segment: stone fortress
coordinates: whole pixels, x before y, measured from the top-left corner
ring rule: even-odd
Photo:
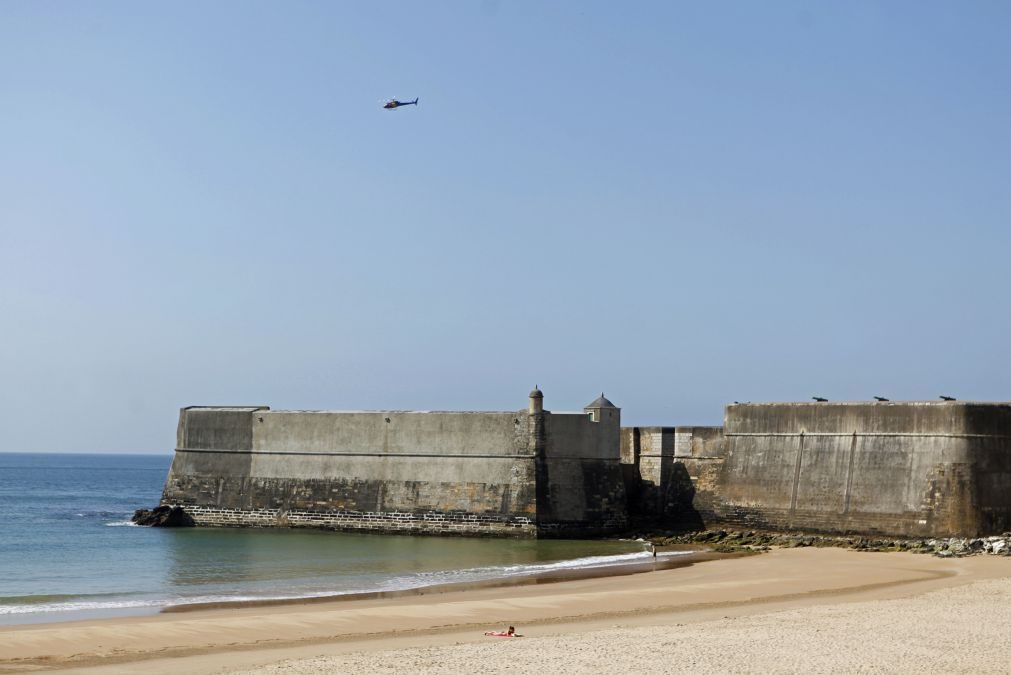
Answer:
[[[627,506],[620,457],[620,411],[602,396],[579,412],[567,413],[544,411],[542,393],[535,387],[526,410],[503,412],[401,412],[272,411],[265,407],[187,407],[180,412],[176,452],[163,493],[162,505],[182,505],[198,525],[300,526],[363,531],[534,537],[549,534],[588,535],[619,530],[627,524]]]
[[[723,427],[620,427],[620,410],[602,395],[579,412],[545,411],[542,391],[533,389],[526,410],[501,412],[273,411],[266,407],[190,407],[180,410],[176,451],[160,503],[184,507],[197,525],[305,527],[352,531],[530,537],[590,536],[623,531],[632,522],[668,528],[737,527],[920,537],[979,536],[1011,531],[1011,404],[956,402],[757,403],[727,405]]]

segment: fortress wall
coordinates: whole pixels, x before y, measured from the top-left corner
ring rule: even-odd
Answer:
[[[208,449],[225,448],[237,450],[250,450],[252,446],[252,431],[251,416],[253,412],[270,410],[265,407],[206,408],[194,406],[183,409],[177,431],[177,447],[200,449]]]
[[[618,529],[627,523],[627,506],[619,452],[620,414],[616,408],[600,410],[601,421],[593,421],[587,413],[549,413],[544,416],[546,444],[539,478],[543,492],[538,509],[538,527],[543,531],[552,531],[556,534],[584,535]]]
[[[200,525],[281,525],[433,533],[533,535],[536,512],[536,470],[528,444],[530,431],[527,413],[420,413],[386,412],[350,413],[189,408],[181,411],[177,450],[161,502],[184,505]]]
[[[713,483],[712,468],[718,466],[723,438],[722,427],[634,427],[621,429],[622,463],[634,464],[637,486],[630,491],[630,509],[633,514],[650,519],[659,519],[670,526],[685,527],[702,526],[693,506],[696,491],[696,483],[701,479],[704,486]]]
[[[527,453],[526,424],[526,412],[407,412],[385,411],[352,412],[299,411],[275,411],[261,414],[262,421],[254,425],[253,447],[257,452],[340,453],[372,452],[387,455],[438,454],[444,456],[495,456]]]
[[[981,530],[996,533],[1011,531],[1011,464],[1011,442],[999,436],[981,438],[977,443],[975,482],[975,500],[978,506]]]
[[[724,428],[720,426],[690,426],[690,427],[676,427],[675,450],[675,457],[689,457],[697,459],[709,459],[721,457],[723,452]]]
[[[739,404],[726,407],[725,427],[646,427],[622,429],[621,452],[633,515],[656,519],[671,527],[732,526],[908,536],[940,536],[996,534],[1011,530],[1011,404],[946,402],[884,402],[876,403],[823,403]]]
[[[491,413],[347,412],[271,411],[265,407],[187,408],[180,412],[176,455],[163,494],[163,503],[185,505],[199,524],[302,526],[394,532],[485,534],[518,536],[591,534],[622,527],[628,512],[674,526],[733,526],[915,536],[983,535],[1011,531],[1011,404],[946,402],[817,403],[738,404],[726,407],[724,427],[645,427],[620,430],[620,411],[609,403],[577,413],[541,412],[532,396],[531,411]]]
[[[684,463],[695,487],[694,507],[707,524],[726,523],[749,527],[794,528],[816,531],[874,533],[913,536],[989,535],[1009,529],[1011,519],[1011,407],[1004,404],[964,404],[956,402],[884,402],[880,403],[825,403],[747,404],[727,406],[723,455],[707,463],[694,459]]]
[[[194,407],[181,409],[177,431],[177,448],[191,449],[195,452],[175,453],[166,487],[174,476],[180,479],[189,476],[204,476],[209,478],[192,484],[187,489],[193,501],[213,503],[219,501],[224,483],[244,480],[250,476],[252,459],[250,452],[252,448],[253,414],[265,411],[267,407],[219,408]],[[228,452],[215,452],[222,449]]]
[[[620,423],[615,412],[610,410],[602,410],[606,418],[600,422],[595,422],[585,413],[549,413],[546,417],[546,429],[549,453],[552,458],[596,459],[615,462],[619,461]]]
[[[726,434],[769,433],[868,433],[890,433],[936,435],[980,434],[1011,436],[1011,404],[949,401],[897,401],[893,402],[780,403],[737,404],[726,407],[725,422]]]
[[[631,482],[626,478],[626,487],[629,497],[629,509],[631,514],[651,518],[662,517],[665,513],[665,493],[670,467],[673,463],[674,447],[674,427],[630,427],[620,429],[621,460],[623,464],[631,465],[634,470]]]

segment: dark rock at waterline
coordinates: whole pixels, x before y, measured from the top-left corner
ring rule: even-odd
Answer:
[[[176,506],[158,506],[151,510],[143,509],[137,509],[131,520],[138,525],[156,527],[191,527],[195,525],[191,516],[184,511],[182,507]]]
[[[763,551],[775,548],[823,547],[832,546],[870,552],[907,551],[912,553],[931,554],[941,557],[961,557],[986,554],[1011,557],[1011,533],[994,536],[967,538],[954,537],[938,539],[872,538],[856,535],[821,535],[806,533],[706,530],[676,534],[665,533],[661,536],[644,534],[643,538],[661,546],[702,544],[718,551]]]

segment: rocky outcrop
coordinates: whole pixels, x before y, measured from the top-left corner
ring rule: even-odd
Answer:
[[[138,525],[156,527],[194,527],[194,522],[190,515],[185,512],[181,506],[166,506],[162,505],[151,510],[143,509],[138,509],[132,518],[132,522]]]
[[[702,545],[720,552],[752,551],[758,552],[776,548],[820,547],[836,547],[867,551],[886,551],[931,554],[941,557],[960,557],[985,554],[1011,556],[1011,531],[998,536],[974,538],[936,538],[924,539],[878,538],[859,536],[834,536],[803,533],[786,533],[751,531],[740,531],[721,529],[687,533],[663,535],[654,535],[646,537],[657,546],[688,545]]]

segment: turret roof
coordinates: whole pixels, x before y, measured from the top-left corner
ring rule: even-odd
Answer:
[[[616,408],[616,406],[606,398],[604,396],[603,391],[600,396],[595,400],[591,403],[584,407],[586,408]]]

